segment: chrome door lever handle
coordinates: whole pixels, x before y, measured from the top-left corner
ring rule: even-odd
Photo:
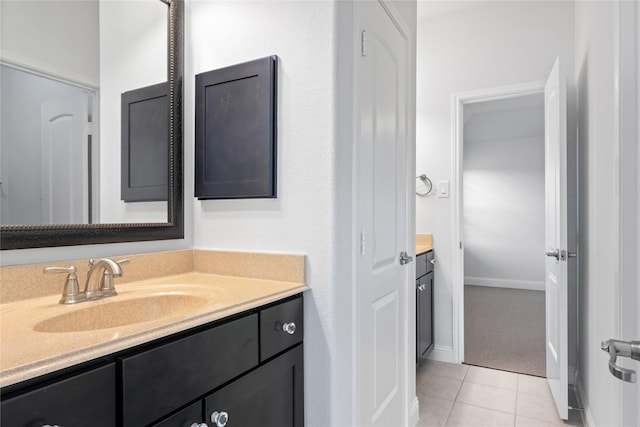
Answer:
[[[403,251],[400,253],[400,257],[399,260],[401,265],[405,265],[413,261],[413,257],[408,255],[407,252]]]
[[[547,251],[546,250],[545,255],[551,257],[555,257],[558,261],[560,257],[560,250],[558,249],[553,250],[555,251]]]
[[[628,382],[635,383],[637,375],[635,370],[623,368],[616,364],[617,356],[628,357],[640,361],[640,341],[623,341],[610,339],[606,341],[601,342],[601,349],[608,352],[610,356],[609,363],[609,370],[615,377],[623,381]]]

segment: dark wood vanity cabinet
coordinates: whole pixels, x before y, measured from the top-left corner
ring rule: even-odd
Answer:
[[[303,300],[301,294],[287,299],[162,340],[156,344],[149,344],[110,356],[108,365],[80,374],[62,378],[52,384],[25,391],[12,389],[6,400],[3,392],[1,412],[1,425],[16,427],[39,427],[47,424],[64,426],[133,427],[147,426],[168,427],[217,426],[225,423],[212,421],[212,413],[224,414],[230,426],[247,426],[300,427],[304,426],[303,377]]]
[[[429,251],[416,256],[416,350],[416,363],[418,363],[427,356],[432,349],[434,344],[433,337],[433,318],[434,262],[433,251]]]

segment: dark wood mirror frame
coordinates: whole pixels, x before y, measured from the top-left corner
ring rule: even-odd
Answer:
[[[183,153],[182,103],[184,51],[184,0],[161,0],[169,6],[168,31],[168,72],[170,105],[169,110],[169,160],[168,221],[164,223],[125,223],[103,224],[77,224],[22,226],[0,226],[0,250],[95,244],[176,239],[184,238]]]

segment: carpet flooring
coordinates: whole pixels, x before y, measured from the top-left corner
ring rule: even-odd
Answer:
[[[473,365],[543,377],[546,375],[545,334],[545,293],[541,291],[525,290],[465,285],[465,296],[464,321],[465,325],[464,348],[464,363]]]

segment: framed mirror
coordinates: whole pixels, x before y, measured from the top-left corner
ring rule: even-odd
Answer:
[[[0,65],[2,116],[0,179],[0,242],[2,250],[43,247],[172,239],[183,238],[182,86],[183,82],[183,0],[44,0],[40,1],[4,0],[0,4],[1,33]],[[145,156],[138,160],[155,172],[154,176],[167,176],[166,197],[132,199],[123,196],[120,179],[129,172],[121,167],[124,163],[135,171],[140,167],[128,149],[123,150],[121,128],[143,133],[149,124],[161,122],[167,138],[158,138],[157,128],[151,141],[162,147],[162,156],[156,156],[151,164]],[[143,91],[152,86],[166,87],[166,93],[161,100],[160,117],[138,113],[135,125],[122,126],[126,114],[122,109],[127,92]],[[131,174],[131,182],[146,178],[147,173]],[[28,112],[20,117],[21,110]]]

